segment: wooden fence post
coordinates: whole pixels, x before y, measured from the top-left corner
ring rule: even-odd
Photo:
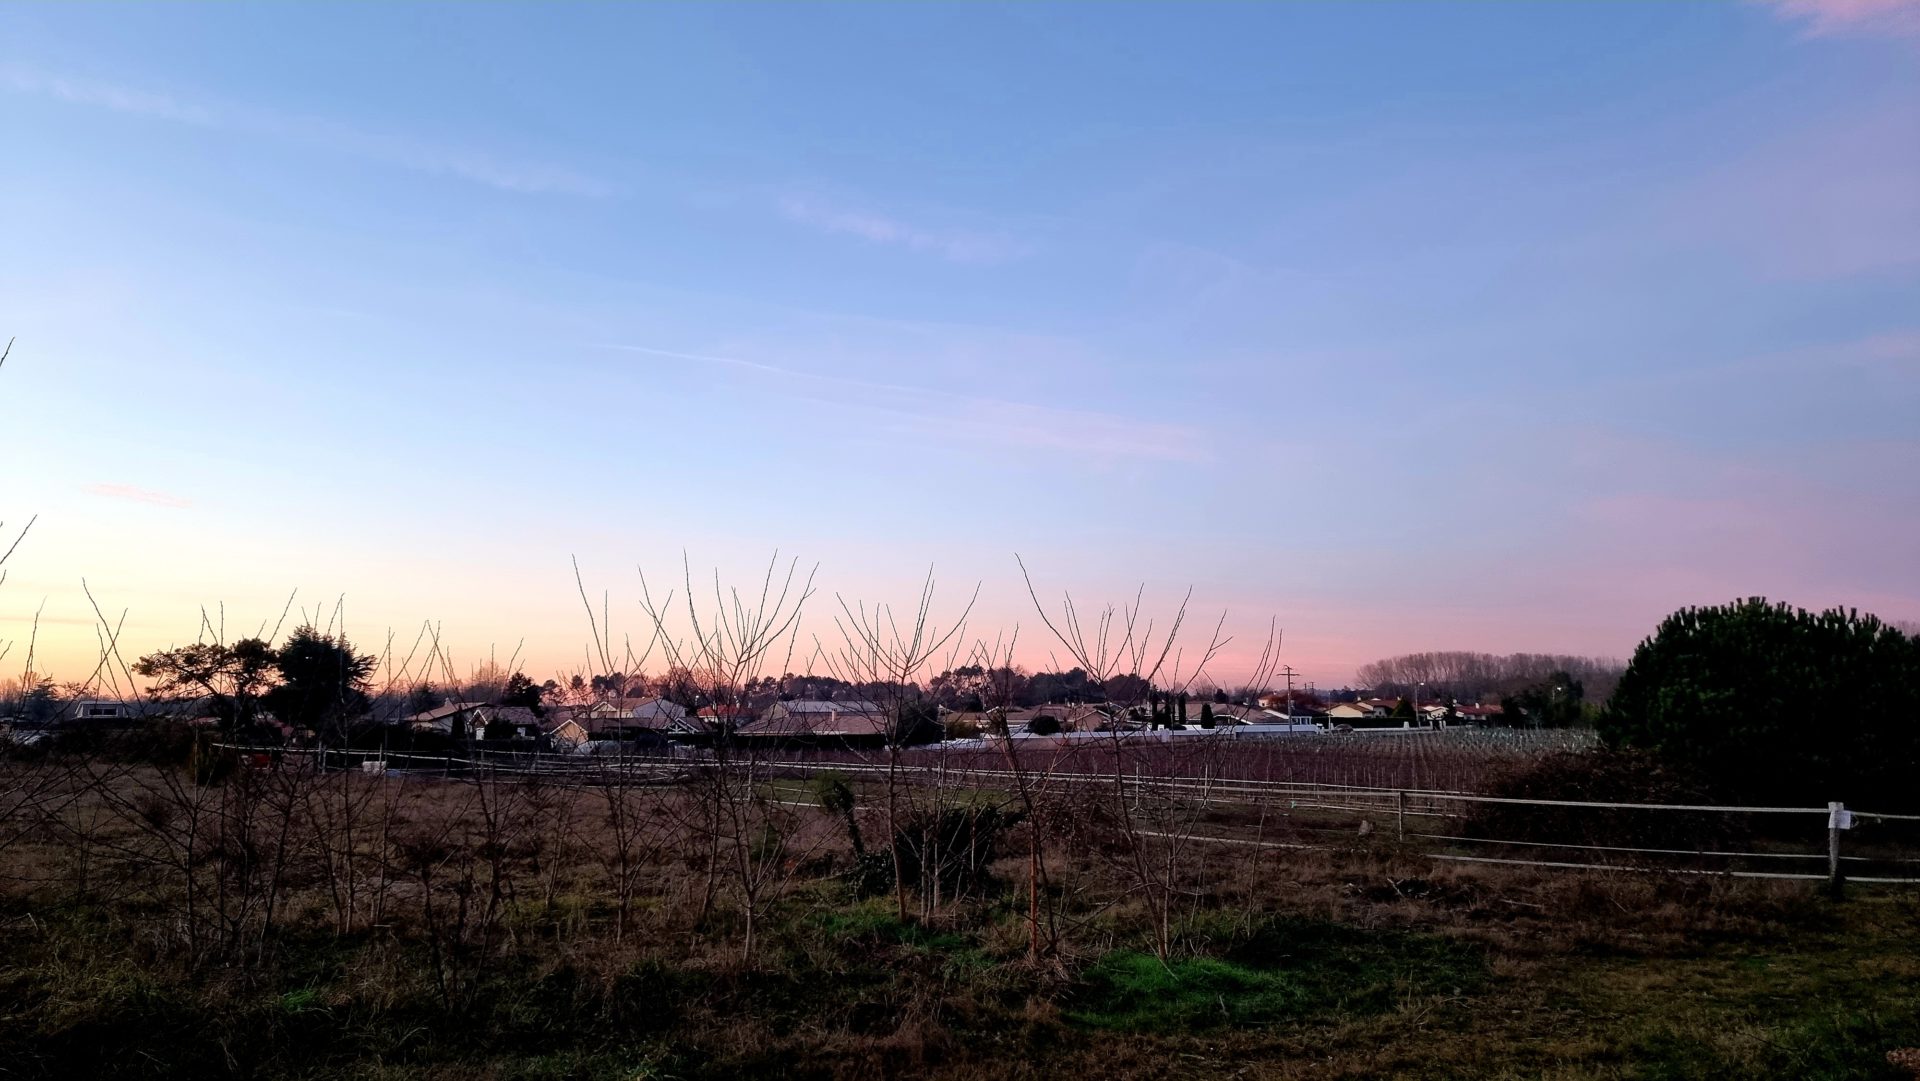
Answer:
[[[1396,790],[1395,796],[1398,841],[1405,842],[1405,830],[1406,794],[1403,790]]]
[[[1841,832],[1847,823],[1847,813],[1842,802],[1834,801],[1829,803],[1829,813],[1828,834],[1829,892],[1836,898],[1842,897],[1844,882],[1841,859]]]

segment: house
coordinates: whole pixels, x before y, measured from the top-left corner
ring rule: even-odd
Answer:
[[[494,727],[496,734],[493,738],[509,738],[519,740],[537,739],[543,731],[543,720],[528,707],[490,705],[486,704],[454,701],[413,715],[408,720],[408,725],[414,732],[435,732],[456,738],[486,738],[488,727]],[[500,730],[510,726],[512,733],[509,737]]]
[[[1005,730],[1012,732],[1021,732],[1039,711],[1031,708],[999,708],[987,711],[988,720],[997,720],[1000,724],[988,726],[997,728],[1004,725]]]
[[[604,700],[600,700],[587,707],[575,711],[576,718],[591,732],[597,732],[614,720],[631,716],[631,707],[624,709],[614,703]]]
[[[481,706],[472,713],[471,731],[488,739],[509,739],[517,741],[537,740],[543,732],[543,719],[527,706]]]
[[[135,704],[111,699],[78,699],[68,702],[60,714],[61,720],[67,723],[104,723],[127,722],[137,719],[139,713]]]
[[[1212,717],[1216,726],[1225,726],[1258,723],[1269,710],[1251,707],[1228,704],[1209,704]],[[1200,710],[1189,710],[1189,724],[1199,724]]]
[[[878,704],[865,701],[794,700],[775,703],[760,719],[740,725],[737,735],[747,738],[825,740],[871,744],[885,743],[891,732],[889,716]]]
[[[734,731],[751,722],[756,715],[755,711],[744,705],[710,705],[701,708],[694,713],[694,721],[700,729],[711,731]]]
[[[556,750],[569,750],[589,741],[591,737],[579,714],[583,712],[570,707],[550,707],[540,729]]]
[[[1214,705],[1213,711],[1217,724],[1223,726],[1233,724],[1262,724],[1267,725],[1294,722],[1324,722],[1328,716],[1325,710],[1309,706],[1296,699],[1289,714],[1284,700],[1279,706],[1263,708],[1257,710],[1247,707]]]
[[[649,697],[596,702],[579,717],[593,739],[620,739],[646,732],[657,735],[674,734],[694,735],[702,733],[705,729],[693,719],[684,707],[668,699]]]
[[[655,697],[643,700],[634,705],[629,712],[634,727],[660,732],[694,733],[701,730],[701,726],[691,720],[686,708],[668,699]]]
[[[1357,720],[1377,719],[1390,715],[1390,709],[1382,709],[1378,705],[1366,702],[1338,703],[1326,711],[1327,718],[1335,722],[1349,722]]]
[[[1242,723],[1265,724],[1324,724],[1328,718],[1324,711],[1296,707],[1291,714],[1278,710],[1262,710],[1259,715],[1251,717]]]
[[[1483,724],[1495,722],[1504,712],[1501,707],[1475,704],[1471,706],[1460,706],[1454,709],[1459,723],[1470,724]]]
[[[482,708],[479,704],[459,701],[449,701],[437,707],[414,714],[407,721],[409,727],[418,732],[437,732],[451,736],[468,734],[473,728],[473,713]]]
[[[1114,711],[1097,706],[1081,704],[1040,706],[1026,713],[1023,726],[1030,728],[1035,721],[1043,717],[1051,718],[1061,732],[1095,732],[1112,730],[1116,724]],[[1119,725],[1126,730],[1140,726],[1130,721],[1119,721]],[[1014,718],[1009,716],[1010,725],[1014,723]]]

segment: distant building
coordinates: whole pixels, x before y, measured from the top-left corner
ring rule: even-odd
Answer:
[[[686,708],[668,699],[655,697],[641,701],[630,709],[630,715],[636,727],[658,731],[691,733],[699,730],[699,726],[691,722]]]
[[[1071,704],[1041,706],[1029,711],[1024,723],[1029,727],[1042,716],[1054,719],[1060,732],[1088,732],[1111,731],[1117,726],[1125,730],[1143,726],[1130,719],[1116,720],[1116,712],[1093,705]]]
[[[435,732],[454,737],[483,738],[489,726],[512,726],[512,739],[536,739],[543,730],[542,720],[529,707],[492,705],[454,701],[413,715],[407,722],[415,732]]]
[[[590,741],[589,731],[578,715],[579,711],[569,707],[555,707],[549,709],[541,729],[554,747],[559,750],[568,750]]]
[[[468,733],[471,729],[472,715],[481,708],[480,704],[457,701],[449,701],[437,707],[414,714],[408,718],[408,727],[421,732],[437,732],[450,735]]]
[[[759,719],[741,725],[737,731],[742,737],[826,739],[869,743],[885,741],[889,733],[889,717],[877,703],[861,701],[793,700],[776,703]]]
[[[647,733],[657,736],[671,734],[697,734],[704,729],[691,718],[686,708],[668,699],[653,697],[623,699],[618,701],[598,701],[577,716],[593,739],[619,740]]]
[[[737,730],[753,721],[757,712],[744,705],[710,705],[695,711],[694,718],[700,728],[708,730]]]
[[[131,721],[137,719],[140,715],[136,704],[110,699],[77,699],[67,703],[60,713],[60,720],[71,723],[105,723]]]
[[[484,706],[475,711],[472,722],[474,733],[489,738],[522,741],[539,739],[543,732],[542,719],[531,708],[523,706]]]

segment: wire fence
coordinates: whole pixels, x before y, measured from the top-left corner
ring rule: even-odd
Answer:
[[[1148,800],[1197,808],[1202,811],[1178,831],[1141,829],[1143,835],[1213,844],[1308,850],[1337,848],[1369,835],[1389,836],[1407,850],[1442,863],[1574,871],[1719,875],[1735,878],[1893,884],[1920,884],[1920,816],[1849,809],[1839,803],[1816,807],[1620,802],[1518,798],[1464,791],[1381,787],[1212,775],[1175,775],[1119,769],[1013,769],[975,756],[884,762],[853,756],[756,756],[751,764],[768,781],[832,774],[870,783],[885,777],[911,786],[932,784],[1008,795],[1021,785],[1041,784],[1051,793],[1119,789],[1137,806]],[[673,785],[716,762],[711,751],[680,749],[675,753],[591,755],[481,749],[433,754],[334,749],[287,749],[222,744],[257,768],[277,768],[292,761],[311,769],[352,770],[394,779],[520,776],[548,783],[586,787],[608,782]]]

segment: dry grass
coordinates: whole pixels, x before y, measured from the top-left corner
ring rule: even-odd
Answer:
[[[992,881],[902,923],[889,898],[858,899],[842,877],[853,860],[840,822],[771,785],[769,806],[717,826],[700,786],[565,788],[516,781],[404,782],[348,775],[235,775],[205,786],[181,770],[85,763],[34,765],[4,781],[62,795],[13,812],[0,894],[0,1076],[499,1077],[1212,1077],[1900,1077],[1887,1053],[1919,1044],[1920,908],[1906,895],[1861,893],[1838,905],[1795,883],[1444,868],[1373,834],[1318,851],[1219,847],[1175,864],[1168,964],[1130,960],[1154,954],[1154,910],[1113,852],[1112,826],[1068,803],[1043,816],[1058,951],[1029,963],[1021,855],[995,861]],[[758,910],[760,947],[742,954],[749,902]]]

